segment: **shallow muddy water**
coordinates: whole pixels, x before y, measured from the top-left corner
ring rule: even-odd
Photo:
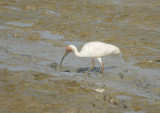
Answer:
[[[4,0],[0,2],[0,112],[7,113],[65,113],[91,113],[89,112],[98,113],[160,113],[160,59],[160,2],[157,0],[142,0],[138,1],[126,0],[83,0],[79,1],[67,0],[32,0],[28,1],[24,0]],[[95,60],[96,66],[88,75],[84,75],[85,71],[91,67],[91,58],[77,58],[73,53],[68,55],[64,60],[62,69],[60,71],[59,64],[61,59],[65,51],[66,45],[73,44],[77,46],[79,51],[83,44],[96,40],[117,45],[121,50],[120,55],[110,55],[103,58],[104,68],[104,74],[101,74],[99,62]]]

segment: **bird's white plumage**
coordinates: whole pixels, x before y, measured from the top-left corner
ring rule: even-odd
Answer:
[[[91,42],[89,43],[88,43],[84,45],[79,53],[75,52],[77,51],[76,47],[72,45],[70,46],[73,50],[73,52],[74,52],[76,56],[83,57],[89,57],[96,58],[100,58],[106,55],[113,53],[118,53],[120,52],[119,48],[113,45],[104,43],[102,42]]]

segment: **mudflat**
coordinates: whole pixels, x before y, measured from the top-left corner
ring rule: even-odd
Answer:
[[[0,2],[0,112],[7,113],[32,113],[30,112],[39,113],[113,113],[160,113],[160,58],[160,31],[159,22],[160,24],[159,5],[159,0],[149,1],[144,0],[138,1],[102,0],[84,0],[80,1],[68,0],[32,0],[28,1],[24,0],[4,0]],[[88,75],[83,75],[86,70],[91,67],[91,58],[79,58],[70,53],[64,60],[62,69],[59,69],[59,63],[65,51],[66,46],[73,43],[80,50],[83,44],[96,40],[117,45],[121,50],[120,55],[110,55],[102,58],[104,65],[104,74],[102,74],[99,62],[95,60],[96,66]]]

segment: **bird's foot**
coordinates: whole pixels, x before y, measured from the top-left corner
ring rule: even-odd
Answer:
[[[99,73],[104,74],[104,72],[102,71]]]

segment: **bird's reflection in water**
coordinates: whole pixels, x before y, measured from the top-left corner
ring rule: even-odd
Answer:
[[[84,73],[88,70],[90,69],[87,67],[84,68],[79,68],[77,71],[77,73]],[[101,68],[99,67],[94,67],[90,72],[90,73],[93,72],[98,72],[102,73]],[[107,67],[104,69],[108,70],[116,68],[116,66],[109,66],[111,67]]]

